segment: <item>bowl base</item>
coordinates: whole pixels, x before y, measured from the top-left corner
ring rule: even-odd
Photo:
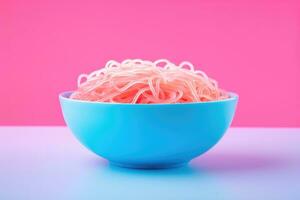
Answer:
[[[187,165],[188,162],[172,163],[154,164],[137,164],[123,163],[111,161],[109,161],[110,164],[114,166],[125,168],[140,169],[161,169],[176,168],[183,167],[183,166]]]

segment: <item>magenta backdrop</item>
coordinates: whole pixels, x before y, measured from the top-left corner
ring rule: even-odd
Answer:
[[[179,1],[73,1],[51,0],[47,1],[33,0],[22,1],[10,0],[0,0],[0,43],[1,63],[0,80],[1,87],[0,112],[0,125],[59,125],[64,123],[61,115],[57,96],[59,92],[75,88],[78,73],[88,72],[104,65],[107,60],[114,59],[120,61],[126,58],[139,58],[150,59],[167,58],[175,62],[186,60],[193,62],[198,68],[204,70],[210,76],[218,80],[222,87],[239,93],[240,100],[234,125],[241,126],[300,126],[300,120],[300,1],[283,0],[279,1],[239,1],[217,0],[193,1],[189,0]]]

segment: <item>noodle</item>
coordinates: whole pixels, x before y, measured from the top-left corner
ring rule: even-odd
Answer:
[[[73,99],[90,101],[119,103],[130,103],[134,104],[143,103],[151,104],[158,103],[175,103],[198,102],[221,100],[230,97],[224,90],[218,88],[218,83],[214,80],[208,77],[203,71],[195,70],[193,65],[189,62],[184,61],[177,66],[166,59],[162,59],[152,62],[139,59],[127,59],[120,63],[113,60],[107,62],[104,68],[95,71],[89,74],[81,74],[78,78],[77,84],[79,88],[69,97]]]

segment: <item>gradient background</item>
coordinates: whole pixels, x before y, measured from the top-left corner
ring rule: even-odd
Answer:
[[[214,0],[194,1],[190,0],[174,1],[83,1],[51,0],[47,1],[31,0],[0,0],[0,117],[0,125],[60,125],[64,124],[60,111],[58,99],[58,92],[75,89],[77,77],[80,73],[86,73],[104,65],[107,60],[114,59],[120,61],[127,58],[159,59],[166,58],[176,62],[188,60],[217,80],[223,88],[239,93],[240,100],[233,126],[300,126],[300,1],[283,0],[265,1]]]

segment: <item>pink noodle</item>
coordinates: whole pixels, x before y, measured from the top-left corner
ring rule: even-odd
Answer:
[[[178,66],[164,59],[158,60],[154,62],[137,59],[131,60],[127,59],[120,63],[112,60],[107,62],[104,68],[93,72],[89,74],[81,74],[78,78],[78,88],[69,98],[81,100],[102,102],[123,103],[130,103],[134,104],[143,103],[149,104],[160,103],[176,103],[199,102],[222,100],[230,97],[224,90],[218,88],[218,83],[214,80],[210,78],[202,71],[194,70],[194,66],[190,63],[185,61],[178,65]]]

